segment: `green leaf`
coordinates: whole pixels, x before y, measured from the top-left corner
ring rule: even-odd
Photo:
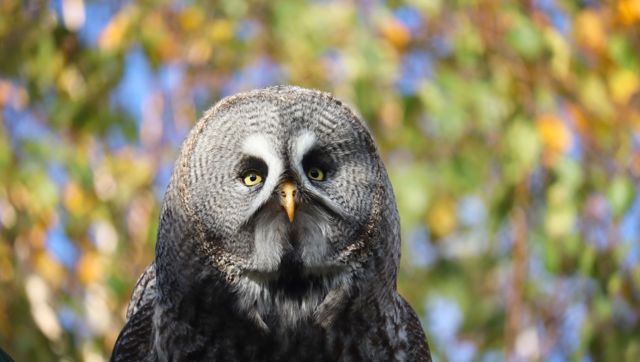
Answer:
[[[533,60],[541,55],[544,48],[544,39],[538,27],[528,18],[519,14],[515,14],[511,19],[513,23],[506,37],[507,43],[514,49],[524,58],[528,60]]]
[[[520,118],[514,121],[505,132],[505,144],[502,154],[505,160],[504,165],[504,173],[505,178],[513,183],[517,183],[530,172],[537,165],[541,151],[541,146],[538,134],[532,123]]]
[[[611,182],[608,189],[607,195],[613,214],[617,217],[622,216],[628,209],[632,203],[635,193],[635,187],[629,178],[618,174]]]

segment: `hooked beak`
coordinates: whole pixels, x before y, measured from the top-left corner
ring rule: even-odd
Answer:
[[[280,203],[286,212],[289,220],[292,224],[294,218],[295,208],[295,198],[297,191],[295,184],[291,181],[287,180],[281,184],[279,193],[280,197]]]

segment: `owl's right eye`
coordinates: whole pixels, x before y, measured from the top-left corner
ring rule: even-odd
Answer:
[[[247,186],[254,186],[259,184],[263,182],[263,177],[258,170],[247,170],[242,176],[243,183]]]

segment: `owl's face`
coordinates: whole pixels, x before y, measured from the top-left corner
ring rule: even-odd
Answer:
[[[195,141],[183,154],[191,166],[185,181],[189,201],[205,235],[205,249],[217,250],[228,263],[224,270],[235,270],[240,276],[237,287],[241,293],[245,293],[247,308],[258,306],[260,316],[271,313],[274,304],[298,301],[286,308],[304,308],[300,301],[308,297],[308,313],[350,268],[350,256],[371,216],[372,196],[387,176],[381,176],[381,164],[369,132],[358,118],[333,98],[320,96],[317,92],[296,90],[293,97],[286,88],[279,92],[258,92],[224,101],[205,116],[204,124],[193,132],[200,132]]]

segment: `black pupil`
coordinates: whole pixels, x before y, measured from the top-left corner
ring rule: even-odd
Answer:
[[[252,173],[252,174],[249,175],[249,179],[251,182],[255,182],[257,179],[257,175]]]
[[[319,176],[319,171],[315,168],[310,171],[310,173],[311,177],[316,178],[320,177]]]

